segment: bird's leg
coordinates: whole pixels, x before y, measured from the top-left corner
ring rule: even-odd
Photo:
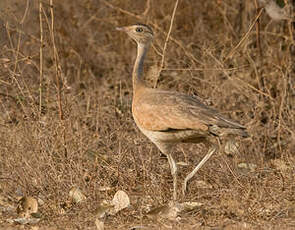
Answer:
[[[176,201],[177,199],[177,166],[171,154],[167,154],[168,161],[170,166],[171,172],[173,179],[173,200]]]
[[[217,149],[217,147],[213,145],[213,146],[210,147],[208,152],[198,165],[196,166],[192,172],[187,175],[184,181],[183,187],[182,190],[184,196],[187,188],[187,184],[188,182],[197,172],[205,163],[212,155]]]

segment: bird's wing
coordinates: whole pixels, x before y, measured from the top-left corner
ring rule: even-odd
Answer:
[[[150,90],[150,92],[145,94],[133,101],[133,114],[137,123],[144,129],[156,131],[164,131],[174,129],[193,129],[207,131],[210,126],[216,126],[224,128],[240,129],[244,129],[245,127],[230,119],[226,118],[213,109],[208,107],[199,100],[197,98],[175,92],[155,90]]]

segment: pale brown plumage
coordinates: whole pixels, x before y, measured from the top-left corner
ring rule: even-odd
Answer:
[[[216,127],[232,129],[233,133],[237,132],[238,133],[244,134],[245,127],[221,115],[215,110],[206,106],[196,98],[175,92],[161,90],[143,87],[140,94],[133,100],[133,114],[137,119],[138,124],[145,129],[157,131],[165,131],[171,129],[192,129],[206,131],[210,131],[210,127],[215,125]],[[141,115],[145,113],[145,117]]]
[[[172,157],[170,150],[173,145],[180,142],[187,143],[198,143],[202,142],[208,145],[210,148],[208,153],[194,170],[186,177],[183,188],[183,192],[185,192],[187,183],[216,150],[217,146],[212,142],[212,138],[216,136],[219,137],[229,135],[237,135],[245,137],[248,136],[245,127],[230,119],[226,118],[220,114],[214,109],[208,107],[196,98],[181,93],[161,90],[147,87],[142,79],[143,67],[143,62],[147,51],[152,41],[153,33],[150,27],[142,24],[137,24],[132,26],[118,28],[126,33],[137,42],[138,47],[137,58],[135,62],[133,73],[133,94],[132,113],[135,121],[140,130],[167,156],[173,178],[174,189],[173,198],[176,199],[177,181],[176,177],[177,167],[175,162]]]

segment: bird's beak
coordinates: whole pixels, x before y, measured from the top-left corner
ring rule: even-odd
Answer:
[[[116,27],[116,30],[127,32],[127,28],[125,27]]]

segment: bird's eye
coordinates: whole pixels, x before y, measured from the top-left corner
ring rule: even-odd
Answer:
[[[137,27],[136,30],[136,32],[142,32],[144,30],[140,27]]]

